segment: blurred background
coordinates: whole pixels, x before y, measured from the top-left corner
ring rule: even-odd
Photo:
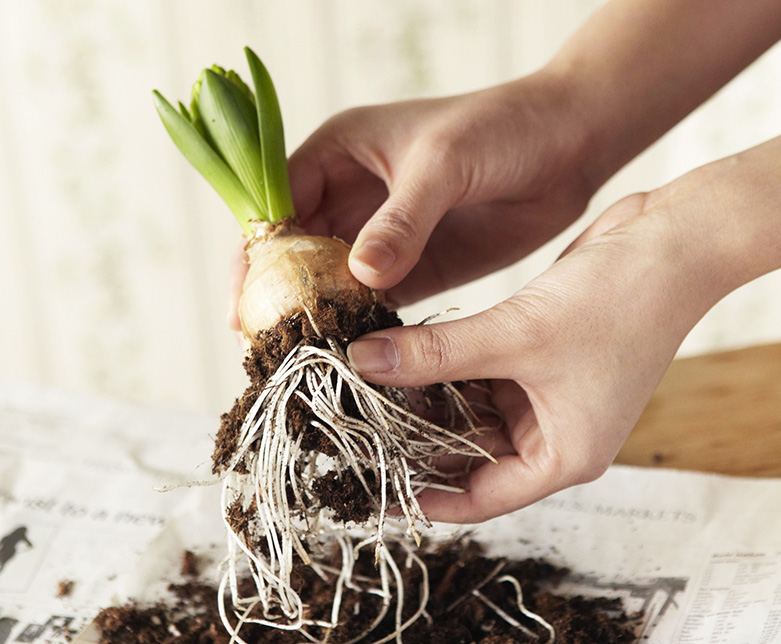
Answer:
[[[202,68],[216,62],[248,76],[241,48],[249,44],[265,62],[277,84],[290,152],[330,115],[350,106],[476,90],[538,69],[600,4],[600,0],[397,0],[392,3],[375,0],[233,0],[218,3],[201,0],[0,0],[0,281],[0,380],[27,381],[71,391],[103,394],[146,403],[213,412],[225,411],[245,386],[239,347],[226,325],[226,283],[228,259],[239,229],[226,207],[174,148],[152,108],[151,89],[158,89],[171,100],[189,98],[190,87]],[[408,323],[454,306],[464,316],[503,300],[548,266],[578,232],[613,202],[631,192],[652,189],[697,166],[781,134],[781,48],[776,46],[731,84],[610,181],[596,196],[584,218],[557,239],[515,267],[400,312]],[[781,270],[739,289],[716,306],[684,342],[681,356],[781,340]]]

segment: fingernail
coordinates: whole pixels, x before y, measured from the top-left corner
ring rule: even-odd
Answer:
[[[394,252],[384,243],[376,241],[367,241],[354,250],[352,254],[352,259],[361,264],[377,275],[381,275],[391,267],[395,261],[396,257]]]
[[[399,357],[397,348],[394,342],[388,337],[374,337],[355,341],[347,347],[347,356],[352,366],[359,372],[379,373],[392,371],[399,366]]]

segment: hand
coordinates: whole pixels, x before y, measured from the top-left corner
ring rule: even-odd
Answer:
[[[355,109],[333,117],[308,139],[290,158],[291,182],[298,220],[310,233],[341,238],[354,244],[349,266],[357,279],[374,288],[387,289],[390,301],[399,306],[466,282],[513,263],[558,234],[582,213],[593,190],[580,171],[580,135],[568,101],[554,75],[540,73],[515,82],[468,95]],[[246,268],[239,253],[233,262],[230,309],[233,328],[238,328],[235,305]]]
[[[428,490],[418,497],[424,511],[431,520],[473,523],[521,508],[558,490],[597,478],[608,467],[642,410],[699,310],[684,315],[665,293],[679,266],[670,264],[671,245],[656,223],[641,219],[643,196],[634,196],[604,213],[617,225],[569,253],[512,298],[480,314],[454,322],[387,330],[366,336],[350,345],[348,354],[356,368],[371,382],[399,386],[416,386],[438,381],[488,379],[493,405],[505,420],[499,432],[487,434],[481,443],[498,461],[478,463],[469,476],[455,483],[468,491],[464,495]],[[455,459],[448,460],[448,469],[464,465]],[[673,330],[667,323],[676,320]]]
[[[347,348],[352,364],[372,382],[395,386],[414,386],[443,381],[489,379],[494,404],[506,422],[498,433],[485,436],[482,446],[491,450],[499,463],[482,462],[461,482],[465,495],[429,490],[419,496],[423,510],[434,521],[477,522],[523,507],[563,488],[595,479],[605,471],[628,435],[686,334],[715,302],[741,284],[781,265],[781,188],[777,178],[781,172],[781,137],[746,152],[701,168],[657,191],[628,197],[606,211],[555,264],[510,299],[482,313],[455,322],[385,330],[364,336]]]
[[[705,21],[699,5],[669,0],[616,0],[606,3],[568,41],[542,70],[512,83],[462,96],[351,110],[325,123],[289,160],[297,213],[311,233],[335,235],[356,243],[350,266],[358,279],[373,287],[385,289],[396,303],[405,304],[481,276],[516,261],[558,233],[579,215],[593,192],[619,168],[654,141],[779,39],[781,32],[781,4],[774,0],[756,0],[747,5],[723,0],[711,4]],[[239,330],[236,304],[246,267],[240,250],[232,261],[228,324]]]

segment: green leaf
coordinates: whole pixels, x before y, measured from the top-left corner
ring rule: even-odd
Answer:
[[[254,110],[255,101],[253,93],[250,89],[237,73],[233,70],[225,70],[217,65],[213,65],[212,69],[223,76],[228,80],[235,84],[238,88],[249,100],[252,104]]]
[[[186,106],[179,100],[178,105],[180,114],[188,121],[188,123],[192,124],[192,118]]]
[[[267,206],[270,221],[275,222],[295,215],[290,188],[281,113],[274,85],[266,68],[257,56],[248,46],[244,49],[252,76],[255,94],[264,180],[266,188]]]
[[[230,168],[202,137],[194,126],[170,105],[166,99],[158,92],[154,90],[153,95],[156,109],[166,129],[176,145],[185,157],[214,188],[226,203],[240,224],[245,235],[249,237],[253,234],[251,221],[261,219],[268,220],[267,216],[244,187]]]
[[[203,126],[208,140],[232,169],[238,178],[262,210],[266,210],[267,195],[263,180],[261,148],[255,105],[239,85],[213,70],[204,70],[198,103]]]
[[[190,114],[190,121],[195,129],[200,133],[202,137],[208,141],[207,136],[204,130],[199,105],[201,88],[203,77],[203,72],[191,87],[191,98],[189,114]],[[213,145],[210,141],[209,145]]]

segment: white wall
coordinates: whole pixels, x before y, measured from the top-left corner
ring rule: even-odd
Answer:
[[[28,380],[71,390],[97,392],[148,402],[216,411],[224,410],[244,385],[238,350],[225,325],[225,284],[228,254],[238,230],[229,212],[179,156],[165,134],[152,107],[150,89],[157,88],[170,98],[185,98],[201,68],[214,62],[245,72],[242,46],[252,45],[272,71],[280,96],[291,150],[333,112],[357,104],[472,90],[514,77],[539,67],[600,2],[596,0],[397,0],[392,3],[379,0],[234,0],[219,3],[202,0],[0,0],[0,378]],[[614,178],[598,195],[581,223],[519,266],[415,307],[404,316],[410,322],[455,305],[468,314],[509,295],[550,263],[573,235],[613,201],[630,192],[653,188],[696,166],[781,133],[781,49],[776,47],[722,92]],[[738,291],[718,306],[689,337],[682,350],[691,353],[781,339],[781,274],[777,272]]]

